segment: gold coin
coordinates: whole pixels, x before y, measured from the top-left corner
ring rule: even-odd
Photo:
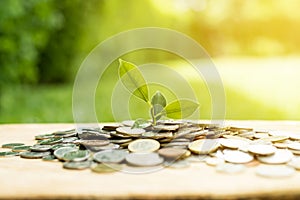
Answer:
[[[248,147],[248,151],[254,154],[261,155],[265,155],[263,156],[270,155],[271,155],[275,153],[276,151],[276,147],[275,147],[271,145],[257,144],[252,144],[254,145],[249,145]]]
[[[219,140],[215,139],[198,139],[200,140],[193,141],[193,142],[189,144],[188,148],[194,153],[199,154],[207,154],[211,153],[215,151],[219,148]]]
[[[134,141],[133,140],[130,144],[129,142],[128,149],[132,152],[147,153],[153,152],[159,149],[160,147],[160,143],[158,141],[151,139],[138,139]]]

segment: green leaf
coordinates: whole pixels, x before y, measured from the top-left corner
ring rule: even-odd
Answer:
[[[132,127],[130,128],[145,128],[150,126],[152,124],[150,122],[144,119],[140,118],[141,119],[136,119]]]
[[[165,112],[167,116],[167,117],[176,119],[185,118],[193,114],[199,106],[199,104],[195,102],[190,100],[183,99],[181,100],[176,100],[172,102],[165,107]]]
[[[163,116],[161,115],[157,115],[159,114],[163,111],[165,106],[166,106],[166,99],[162,93],[158,91],[153,95],[153,96],[151,100],[152,108],[151,107],[152,117],[153,117],[157,118],[155,119],[158,120]]]
[[[159,91],[157,91],[153,96],[151,100],[151,104],[154,106],[155,105],[160,105],[164,108],[166,105],[166,99],[163,94]]]
[[[137,97],[145,101],[145,102],[149,102],[149,96],[148,87],[144,78],[137,66],[132,63],[119,59],[119,77],[120,77],[123,84],[127,89],[130,92]]]

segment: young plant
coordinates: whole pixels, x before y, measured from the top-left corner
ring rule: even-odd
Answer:
[[[156,125],[157,121],[162,117],[165,116],[169,118],[178,119],[185,118],[191,115],[199,106],[199,104],[193,101],[185,99],[178,99],[168,104],[166,99],[164,95],[160,91],[156,91],[156,93],[149,99],[149,89],[147,84],[142,74],[136,65],[132,63],[119,59],[119,76],[123,84],[127,89],[130,93],[139,98],[145,102],[149,105],[150,114],[152,119],[152,125]],[[137,119],[135,122],[133,127],[140,127],[142,128],[148,125],[150,123],[144,119]]]

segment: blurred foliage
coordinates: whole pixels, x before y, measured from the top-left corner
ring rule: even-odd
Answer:
[[[0,0],[0,112],[11,113],[6,107],[8,103],[13,110],[12,99],[19,96],[12,94],[22,92],[23,85],[32,85],[28,88],[34,88],[39,85],[51,84],[72,83],[76,73],[81,63],[91,50],[100,42],[119,32],[135,28],[154,26],[174,29],[189,35],[197,41],[214,57],[222,56],[226,57],[245,56],[281,56],[300,55],[300,11],[300,0],[253,0],[249,1],[233,0],[224,1],[212,0],[85,0]],[[136,53],[134,58],[128,57],[136,63],[143,63],[143,61],[156,61],[160,59],[173,59],[172,55],[148,51]],[[41,98],[48,98],[46,92],[41,92]],[[113,85],[106,84],[105,88],[113,88]],[[71,95],[71,87],[67,93]],[[38,93],[33,97],[38,99]],[[60,95],[64,90],[59,90]],[[24,96],[19,100],[25,100]],[[52,96],[47,100],[51,101]],[[24,90],[29,93],[29,89]],[[263,117],[268,119],[273,117]]]
[[[76,0],[0,0],[0,64],[1,68],[0,79],[0,86],[9,83],[58,83],[72,80],[80,64],[91,49],[106,38],[122,31],[138,27],[153,26],[166,27],[181,31],[191,36],[201,44],[213,56],[251,55],[258,56],[299,54],[300,50],[299,26],[300,18],[299,10],[300,6],[300,0],[277,0],[273,1],[261,0],[242,1],[238,0],[223,1],[213,0],[126,0],[91,0],[85,1]]]

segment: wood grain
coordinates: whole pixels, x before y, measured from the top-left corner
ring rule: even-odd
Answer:
[[[148,198],[152,199],[163,198],[178,198],[217,199],[276,198],[280,199],[285,198],[293,198],[297,199],[300,195],[300,171],[293,177],[281,179],[269,179],[256,176],[253,167],[248,167],[245,173],[232,175],[217,173],[213,167],[206,166],[204,163],[194,163],[191,167],[184,169],[172,169],[166,168],[152,173],[142,174],[132,174],[121,172],[109,174],[96,174],[88,170],[76,171],[63,169],[61,162],[49,162],[38,160],[22,159],[18,157],[11,158],[0,158],[0,198],[5,199],[22,199],[26,198],[31,199],[95,199],[102,198],[109,199]],[[0,144],[12,142],[23,142],[29,145],[35,143],[34,136],[38,134],[49,133],[53,131],[64,129],[73,128],[74,124],[12,124],[12,125],[0,125]],[[253,127],[257,129],[276,130],[300,130],[300,122],[284,121],[227,121],[226,123],[230,125],[249,127]],[[7,149],[0,149],[2,151]]]

